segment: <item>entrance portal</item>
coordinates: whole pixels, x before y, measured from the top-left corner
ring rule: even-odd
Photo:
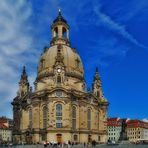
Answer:
[[[78,135],[74,135],[73,138],[73,139],[76,143],[78,140]]]
[[[92,136],[90,135],[88,135],[88,142],[90,143],[92,140]]]
[[[57,142],[60,143],[62,142],[62,134],[57,134]]]

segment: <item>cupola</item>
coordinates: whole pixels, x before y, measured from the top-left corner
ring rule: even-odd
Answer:
[[[55,20],[54,20],[52,25],[51,26],[52,35],[52,39],[50,43],[51,46],[54,45],[60,44],[64,44],[69,46],[70,45],[69,40],[69,26],[67,22],[63,16],[62,17],[61,10],[59,9],[58,15]]]

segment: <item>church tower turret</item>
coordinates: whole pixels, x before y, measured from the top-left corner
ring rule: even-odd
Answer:
[[[63,16],[62,16],[60,8],[59,11],[58,15],[55,20],[54,19],[52,26],[51,24],[52,35],[52,39],[50,43],[52,47],[52,45],[62,44],[67,45],[69,46],[70,42],[69,44],[69,26],[67,22]]]
[[[28,94],[29,89],[29,85],[28,78],[26,71],[25,66],[23,66],[23,70],[21,76],[19,84],[19,93],[21,97],[25,95],[27,92]]]
[[[95,73],[93,82],[92,87],[93,95],[94,93],[96,97],[97,96],[99,98],[103,98],[103,94],[101,82],[100,77],[98,72],[98,68],[96,66],[96,72]]]

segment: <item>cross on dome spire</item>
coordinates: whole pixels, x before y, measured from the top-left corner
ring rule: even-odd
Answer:
[[[59,15],[61,16],[61,9],[59,7],[58,14]]]

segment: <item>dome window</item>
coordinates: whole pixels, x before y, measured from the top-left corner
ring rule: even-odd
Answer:
[[[45,66],[45,60],[43,59],[41,59],[40,64],[41,69],[43,69]]]
[[[57,83],[61,83],[61,76],[58,75],[57,78]]]

